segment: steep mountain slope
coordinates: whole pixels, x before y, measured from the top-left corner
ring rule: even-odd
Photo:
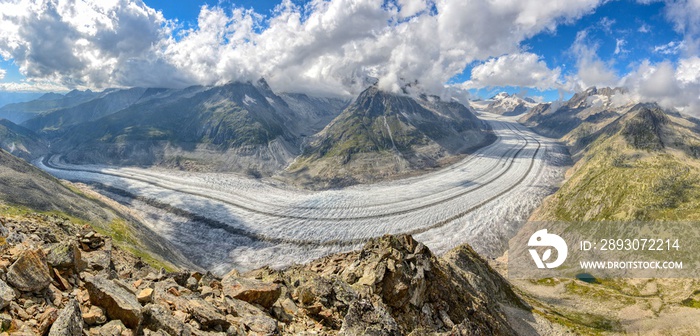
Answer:
[[[358,96],[356,100],[315,137],[305,151],[288,169],[297,177],[309,177],[318,181],[326,181],[328,186],[335,186],[374,181],[379,179],[401,175],[415,170],[438,167],[459,155],[486,144],[494,138],[486,125],[467,108],[457,102],[443,102],[438,97],[426,96],[417,99],[407,96],[383,92],[375,87],[370,87]]]
[[[654,235],[669,235],[683,237],[684,233],[675,221],[697,221],[700,214],[700,121],[682,116],[676,112],[664,110],[657,105],[622,101],[604,103],[597,107],[591,101],[590,94],[583,93],[576,96],[560,111],[535,116],[540,131],[560,133],[569,129],[561,138],[567,145],[576,163],[567,173],[566,181],[557,192],[547,198],[531,217],[530,221],[561,221],[568,224],[566,230],[570,232],[586,232],[592,227],[603,228],[607,225],[615,225],[615,237],[637,237],[625,230],[633,232],[645,223],[654,226]],[[586,273],[595,280],[589,283],[574,279],[543,279],[536,281],[514,281],[515,285],[525,293],[537,310],[549,312],[553,318],[585,333],[609,333],[650,335],[669,334],[696,334],[700,312],[697,308],[697,279],[617,279],[602,278],[594,269]],[[558,130],[554,120],[562,121],[567,126]],[[690,250],[672,258],[687,256]]]
[[[84,91],[74,90],[64,95],[52,93],[48,93],[34,100],[21,103],[8,104],[0,108],[0,118],[8,119],[14,123],[19,124],[27,120],[42,114],[65,108],[76,106],[83,103],[99,97],[102,93],[96,93],[89,90]]]
[[[146,260],[155,264],[172,267],[172,265],[191,266],[189,261],[169,247],[169,243],[163,240],[144,227],[135,219],[130,217],[126,211],[117,211],[115,207],[110,206],[113,202],[102,199],[96,195],[88,196],[72,185],[63,183],[35,167],[1,149],[0,151],[0,213],[13,215],[30,213],[35,211],[57,215],[70,218],[78,223],[91,225],[98,231],[109,234],[117,234],[121,238],[115,243],[128,250],[135,251]]]
[[[157,89],[132,88],[123,90],[113,90],[106,92],[101,96],[89,101],[75,106],[44,113],[22,123],[23,126],[36,132],[47,133],[56,133],[53,137],[60,136],[61,131],[66,130],[67,127],[86,122],[93,121],[121,110],[130,106],[141,100],[147,100],[149,96],[159,93]]]
[[[29,161],[33,159],[48,153],[48,149],[45,143],[40,139],[38,135],[31,131],[15,124],[8,120],[4,119],[0,119],[0,147],[14,155],[25,159]]]
[[[528,98],[522,98],[515,95],[509,95],[508,93],[502,92],[492,98],[490,103],[484,108],[488,112],[508,116],[515,116],[527,112],[532,108],[538,104]]]
[[[574,131],[569,141],[572,154],[578,161],[569,173],[570,177],[560,190],[548,199],[535,215],[536,219],[587,220],[696,220],[700,217],[700,125],[697,120],[670,115],[654,104],[639,104],[628,109],[617,110],[620,116],[597,131],[587,135]]]
[[[558,102],[536,105],[525,115],[520,118],[520,122],[530,127],[542,135],[558,138],[567,134],[585,122],[597,124],[610,121],[619,116],[617,108],[628,103],[623,99],[615,99],[626,91],[621,88],[597,88],[593,87],[581,92],[577,93],[568,101],[564,103]],[[585,132],[586,128],[579,129]]]
[[[320,131],[334,119],[342,111],[348,106],[349,102],[343,99],[333,98],[322,98],[312,97],[305,94],[291,93],[283,93],[279,95],[286,105],[282,107],[291,111],[286,112],[294,115],[300,120],[298,134],[302,137],[312,136]]]
[[[52,149],[70,162],[139,165],[160,165],[188,169],[251,171],[256,175],[273,173],[285,167],[298,154],[302,135],[316,132],[325,125],[318,117],[325,114],[327,118],[338,113],[342,106],[339,101],[327,100],[314,110],[299,113],[314,101],[307,97],[288,95],[286,99],[297,105],[296,109],[274,93],[262,79],[256,83],[231,83],[222,86],[208,87],[194,87],[176,91],[152,92],[149,97],[120,111],[99,119],[62,128],[66,135],[57,140]]]

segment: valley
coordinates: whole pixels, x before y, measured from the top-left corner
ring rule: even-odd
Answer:
[[[194,263],[205,269],[221,274],[232,268],[251,269],[266,265],[281,267],[312,260],[332,253],[357,249],[369,239],[387,234],[411,234],[438,254],[468,242],[483,256],[498,257],[507,249],[507,240],[545,197],[553,192],[562,178],[568,159],[564,149],[550,139],[537,135],[517,123],[514,118],[481,112],[480,117],[490,125],[497,138],[492,144],[477,150],[457,163],[423,175],[409,178],[321,191],[304,190],[283,183],[273,178],[254,179],[240,174],[192,172],[159,168],[141,168],[66,164],[57,156],[36,160],[35,165],[58,178],[89,184],[104,195],[119,201],[141,214],[149,228],[173,244]]]

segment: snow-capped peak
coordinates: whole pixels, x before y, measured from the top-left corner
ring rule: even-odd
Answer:
[[[527,112],[528,110],[536,105],[531,99],[524,99],[516,95],[511,95],[505,92],[502,92],[493,97],[486,110],[493,113],[509,115],[514,115]]]

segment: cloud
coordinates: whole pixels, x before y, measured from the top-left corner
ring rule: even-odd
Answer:
[[[17,92],[63,92],[67,91],[66,87],[62,85],[45,81],[31,82],[24,81],[20,82],[0,83],[0,91]]]
[[[673,23],[676,30],[684,35],[684,39],[687,49],[687,55],[697,54],[700,50],[700,0],[681,0],[673,1],[667,0],[665,14],[668,19]]]
[[[651,28],[648,24],[644,23],[636,30],[641,33],[647,33],[651,32]]]
[[[0,57],[13,59],[30,82],[47,81],[70,87],[152,86],[181,87],[193,84],[211,84],[265,77],[275,90],[347,95],[354,94],[365,85],[367,77],[377,78],[384,89],[397,90],[405,83],[417,81],[425,91],[441,91],[448,80],[474,61],[519,52],[520,42],[542,31],[554,31],[559,23],[572,21],[594,10],[602,0],[551,1],[547,0],[481,0],[465,1],[443,0],[313,0],[300,7],[290,0],[284,0],[269,18],[239,7],[226,11],[219,7],[202,7],[196,27],[177,31],[171,22],[139,0],[11,0],[0,4]]]
[[[471,79],[463,85],[468,88],[476,88],[506,86],[516,86],[536,88],[540,90],[544,90],[557,88],[561,86],[559,82],[561,72],[560,68],[550,69],[544,61],[538,56],[532,53],[525,52],[506,55],[496,58],[491,59],[484,63],[473,68],[471,72]]]
[[[700,58],[695,56],[678,61],[678,66],[674,67],[673,63],[666,61],[654,64],[647,60],[643,61],[637,69],[626,76],[622,81],[624,86],[630,89],[631,94],[635,96],[637,101],[656,102],[666,108],[675,108],[696,117],[700,117]]]
[[[653,51],[664,55],[671,55],[678,54],[680,51],[685,49],[685,42],[683,41],[672,41],[668,43],[663,45],[655,46]]]
[[[614,52],[615,55],[627,53],[629,51],[625,49],[624,50],[625,43],[626,45],[626,40],[622,39],[616,39],[616,46]]]
[[[696,56],[691,57],[686,59],[679,60],[679,65],[676,71],[676,77],[681,83],[686,84],[700,84],[700,57]]]
[[[400,8],[399,15],[404,18],[412,16],[417,14],[427,9],[428,7],[426,0],[397,0],[398,4]]]
[[[114,78],[117,72],[129,68],[129,63],[135,60],[156,58],[152,52],[153,46],[159,44],[168,32],[164,26],[166,22],[161,14],[150,8],[140,1],[117,0],[111,1],[42,1],[17,0],[0,3],[0,55],[5,59],[12,59],[19,67],[19,71],[30,80],[46,80],[60,83],[68,87],[90,87],[108,85],[129,85]],[[143,72],[132,72],[128,74],[133,82],[140,81],[149,82],[141,76],[148,74]]]
[[[600,20],[599,24],[600,28],[605,32],[609,34],[612,34],[612,27],[616,22],[616,20],[608,18],[609,17],[604,17]]]
[[[548,2],[546,7],[543,0],[517,1],[495,1],[479,0],[466,2],[442,0],[432,2],[414,1],[400,1],[397,6],[387,5],[381,0],[345,0],[323,1],[318,0],[301,9],[286,1],[261,33],[249,32],[249,40],[236,44],[219,43],[213,53],[221,55],[219,63],[205,66],[220,79],[230,80],[248,76],[263,76],[278,90],[326,91],[350,95],[363,87],[367,77],[377,78],[381,88],[398,91],[403,84],[417,80],[423,89],[434,92],[442,90],[445,82],[460,72],[471,62],[517,51],[522,40],[544,30],[553,30],[558,23],[579,17],[595,8],[599,0],[583,0],[564,2]],[[178,42],[170,50],[177,50],[185,63],[191,59],[192,51]],[[199,27],[187,34],[194,36],[207,29],[207,23],[200,22]],[[418,13],[407,20],[400,19],[414,12]],[[427,6],[435,6],[433,11],[422,10]],[[233,24],[242,20],[236,19]]]
[[[597,53],[598,45],[589,41],[586,29],[578,32],[575,40],[570,50],[571,54],[577,58],[576,64],[577,70],[576,74],[567,78],[567,85],[569,90],[574,91],[579,91],[592,86],[603,87],[612,86],[616,86],[620,79],[610,65],[601,60]]]
[[[4,79],[4,78],[6,74],[6,70],[1,68],[0,69],[0,80]]]

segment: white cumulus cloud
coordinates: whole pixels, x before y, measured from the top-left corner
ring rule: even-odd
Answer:
[[[467,64],[501,55],[519,53],[519,42],[545,30],[554,31],[559,23],[572,21],[594,10],[603,0],[395,0],[313,0],[300,7],[289,0],[284,0],[269,18],[240,8],[225,10],[219,7],[202,7],[196,27],[182,31],[174,28],[175,24],[139,0],[7,0],[0,4],[0,57],[14,60],[29,82],[47,81],[70,87],[150,86],[181,87],[193,84],[210,84],[263,77],[277,90],[346,95],[353,94],[366,85],[367,78],[376,78],[384,89],[397,90],[405,83],[417,81],[424,91],[440,91],[449,79],[463,71]],[[548,81],[549,76],[534,81]]]
[[[468,88],[476,88],[506,86],[512,86],[531,87],[543,90],[558,88],[562,85],[559,83],[561,72],[560,68],[550,69],[547,65],[538,55],[528,52],[524,52],[501,56],[501,57],[491,59],[484,63],[473,68],[471,72],[471,79],[463,85]]]
[[[666,61],[654,64],[647,60],[643,61],[637,69],[623,78],[623,85],[629,88],[631,93],[636,96],[637,100],[649,102],[657,102],[665,108],[675,108],[696,117],[700,117],[700,58],[696,57],[682,59],[676,67],[672,62]]]
[[[579,91],[592,86],[601,87],[616,86],[619,81],[618,76],[609,64],[601,59],[597,53],[598,49],[598,45],[589,41],[586,29],[578,32],[575,40],[570,50],[577,59],[576,65],[577,69],[576,75],[568,76],[567,81],[568,90]]]

